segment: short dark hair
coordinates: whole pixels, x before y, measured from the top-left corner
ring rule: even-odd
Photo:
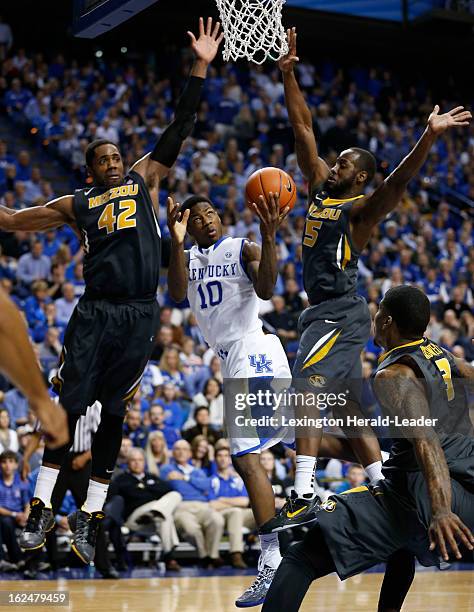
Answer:
[[[4,450],[0,455],[0,463],[2,463],[7,460],[11,459],[18,463],[18,457],[16,453],[14,451],[10,450]]]
[[[429,300],[423,291],[416,287],[408,285],[401,285],[388,290],[383,299],[382,304],[385,310],[390,314],[397,325],[400,332],[412,337],[422,338],[430,320],[431,309]]]
[[[209,415],[209,412],[210,414],[209,407],[202,405],[201,406],[197,406],[194,411],[194,419],[196,419],[197,414],[203,410],[207,411]]]
[[[190,210],[196,205],[200,203],[207,203],[215,208],[211,200],[205,196],[198,195],[194,195],[187,198],[183,203],[180,208],[180,213],[182,213],[186,210]]]
[[[357,154],[356,166],[359,170],[363,170],[367,172],[367,177],[366,184],[369,185],[372,181],[375,175],[377,168],[377,164],[376,159],[373,154],[369,151],[361,148],[355,147],[351,147],[351,150]]]
[[[100,146],[110,144],[117,147],[116,143],[110,140],[106,139],[96,139],[89,144],[86,149],[85,154],[86,165],[91,167],[94,160],[95,154],[95,150]]]

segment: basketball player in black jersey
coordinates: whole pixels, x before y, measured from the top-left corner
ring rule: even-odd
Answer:
[[[312,125],[312,115],[299,88],[294,72],[294,66],[298,59],[296,55],[296,30],[288,30],[289,53],[278,62],[283,76],[286,103],[295,138],[298,165],[308,183],[309,205],[303,237],[303,279],[310,306],[302,314],[299,321],[300,343],[293,371],[293,384],[300,391],[310,393],[350,389],[350,412],[356,415],[359,411],[362,376],[360,356],[369,338],[370,328],[369,310],[364,299],[356,294],[358,257],[368,243],[373,230],[398,204],[409,182],[420,170],[438,136],[451,128],[470,125],[471,113],[458,107],[444,114],[439,114],[439,106],[435,107],[428,120],[425,131],[413,149],[379,187],[369,194],[364,194],[376,172],[376,161],[370,152],[357,148],[341,151],[332,169],[320,158]],[[295,489],[287,504],[265,529],[273,531],[309,521],[317,504],[313,488],[315,470],[322,430],[301,433],[297,438],[297,459]],[[381,457],[378,443],[370,430],[363,430],[349,439],[354,451],[365,468],[370,480],[381,477]],[[311,411],[311,407],[303,407],[299,416],[303,417]]]
[[[382,301],[374,321],[376,342],[387,350],[380,358],[374,381],[375,393],[386,414],[401,424],[391,433],[395,439],[390,456],[383,466],[384,478],[373,486],[356,488],[331,497],[319,510],[316,525],[310,529],[304,540],[291,548],[278,569],[263,607],[263,612],[294,612],[298,609],[312,581],[335,571],[342,580],[359,573],[378,563],[389,561],[397,555],[415,555],[424,566],[436,566],[449,560],[450,553],[459,560],[463,547],[474,550],[474,435],[468,413],[466,385],[474,386],[474,368],[424,336],[430,317],[430,302],[421,290],[410,286],[399,286],[389,290]],[[378,612],[399,611],[410,585],[409,581],[398,589],[382,590]]]
[[[55,524],[51,509],[51,494],[61,465],[73,440],[76,421],[96,399],[102,404],[101,421],[92,445],[91,478],[85,504],[75,517],[76,529],[72,544],[73,550],[87,564],[93,559],[98,522],[103,519],[102,508],[121,443],[123,419],[128,402],[133,398],[154,345],[154,336],[159,324],[159,310],[156,298],[159,278],[161,237],[157,218],[159,183],[175,162],[184,139],[191,134],[208,65],[215,58],[221,39],[218,23],[209,18],[205,27],[201,17],[198,40],[189,32],[196,59],[189,80],[177,106],[174,120],[161,136],[153,151],[136,162],[126,175],[120,152],[115,144],[105,140],[93,141],[86,150],[86,164],[93,181],[92,186],[54,200],[41,207],[35,207],[16,212],[0,206],[0,227],[5,230],[43,231],[68,224],[81,234],[84,253],[85,292],[74,311],[65,333],[64,346],[55,384],[61,402],[68,414],[70,442],[55,450],[45,450],[28,521],[19,542],[23,549],[37,549],[44,544],[45,534]]]

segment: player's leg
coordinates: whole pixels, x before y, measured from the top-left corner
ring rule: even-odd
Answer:
[[[404,550],[399,550],[390,556],[387,562],[384,578],[379,597],[378,608],[378,612],[399,612],[412,583],[415,575],[415,558],[412,552]]]
[[[159,322],[159,310],[157,302],[148,304],[120,305],[101,303],[96,306],[104,320],[104,332],[107,336],[99,369],[100,383],[95,399],[102,404],[101,420],[93,441],[91,451],[91,472],[86,499],[83,506],[75,515],[76,529],[72,543],[73,551],[86,563],[92,562],[95,552],[95,543],[99,524],[104,518],[103,508],[117,457],[121,446],[123,422],[127,404],[136,392],[153,347],[153,341]]]
[[[35,488],[34,495],[30,503],[30,515],[20,537],[20,546],[28,550],[40,548],[44,544],[46,532],[54,526],[54,516],[51,510],[51,497],[62,465],[73,442],[76,425],[80,415],[85,413],[88,405],[94,401],[95,385],[97,380],[95,368],[99,354],[102,322],[91,317],[89,303],[81,301],[74,311],[66,330],[64,345],[57,374],[53,382],[61,403],[68,414],[69,442],[58,449],[45,449]]]
[[[266,612],[279,612],[283,610],[287,612],[295,612],[300,609],[301,604],[312,582],[317,579],[335,571],[335,567],[322,533],[318,525],[310,529],[310,531],[304,540],[290,547],[277,571],[267,595],[262,610]]]
[[[255,521],[259,529],[275,515],[275,502],[273,489],[266,473],[260,461],[260,455],[262,444],[267,448],[279,442],[286,433],[281,427],[276,431],[264,427],[248,433],[254,437],[235,438],[231,440],[234,466],[242,478],[246,487]],[[260,374],[248,367],[239,371],[246,377],[245,384],[249,391],[254,393],[267,390],[274,392],[282,391],[289,386],[291,376],[286,355],[279,339],[272,335],[256,334],[254,338],[247,338],[243,346],[239,349],[243,357],[243,361],[246,366],[252,361],[248,357],[256,353],[262,359],[271,364],[270,378],[262,378]],[[236,601],[236,607],[248,607],[262,605],[274,574],[281,561],[278,533],[259,533],[261,552],[258,566],[259,572],[255,581]],[[255,408],[260,414],[273,413],[273,405]],[[252,411],[255,417],[256,412]]]

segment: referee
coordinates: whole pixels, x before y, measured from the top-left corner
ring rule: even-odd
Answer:
[[[53,515],[58,514],[67,491],[70,490],[78,509],[84,504],[89,483],[91,468],[91,450],[93,437],[99,425],[101,416],[101,402],[95,402],[77,422],[73,444],[62,465],[51,497],[51,503]],[[119,578],[119,574],[111,564],[107,549],[107,543],[104,529],[100,527],[98,531],[95,566],[104,578]],[[25,451],[21,474],[24,480],[29,474],[29,460],[39,445],[42,434],[40,423],[37,419],[32,437]],[[47,536],[47,546],[53,566],[57,564],[57,556],[56,537],[53,529]],[[28,564],[27,574],[35,574],[36,554]]]

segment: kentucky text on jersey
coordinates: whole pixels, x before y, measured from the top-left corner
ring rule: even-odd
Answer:
[[[116,187],[112,188],[99,196],[93,197],[88,198],[88,205],[89,209],[96,208],[94,207],[100,206],[106,203],[110,200],[120,197],[125,197],[139,194],[138,193],[138,183],[134,183],[129,185],[123,185]]]
[[[204,267],[198,268],[193,268],[189,270],[189,280],[202,280],[206,278],[219,278],[237,276],[237,263],[233,263],[231,264],[212,264]]]

